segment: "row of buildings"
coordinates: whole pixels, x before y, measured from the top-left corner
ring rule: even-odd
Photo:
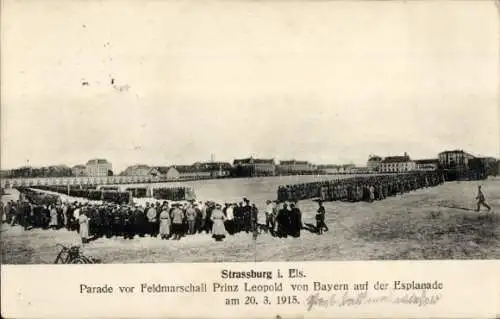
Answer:
[[[498,169],[498,162],[495,158],[489,157],[477,157],[463,150],[447,150],[438,154],[437,158],[423,159],[412,160],[406,152],[403,156],[391,156],[383,158],[375,155],[370,156],[367,163],[367,167],[369,171],[374,172],[388,173],[397,172],[420,171],[431,171],[440,169],[447,170],[452,170],[464,173],[473,170],[477,171],[482,169],[486,171],[495,169],[495,173]]]
[[[34,167],[26,166],[14,169],[6,170],[1,170],[1,178],[45,178],[68,177],[75,177],[96,176],[100,177],[105,176],[113,176],[112,164],[105,159],[91,159],[84,165],[76,165],[72,167],[65,165],[55,165],[43,167]]]
[[[143,164],[132,165],[126,168],[119,176],[131,176],[150,177],[157,180],[178,180],[235,177],[295,175],[322,174],[349,174],[372,173],[394,173],[416,171],[431,171],[439,169],[457,169],[465,171],[480,164],[494,166],[499,164],[494,158],[479,158],[462,150],[453,150],[439,153],[437,158],[413,160],[406,152],[401,156],[390,156],[383,158],[376,155],[370,155],[365,167],[358,167],[354,164],[334,165],[317,165],[301,160],[283,160],[278,162],[273,159],[267,159],[250,157],[241,159],[235,159],[233,163],[225,162],[197,162],[191,165],[151,166]],[[2,171],[2,178],[55,177],[98,177],[113,176],[112,164],[105,159],[90,159],[85,165],[76,165],[70,168],[66,166],[61,166],[37,169],[26,167],[15,170]]]
[[[233,163],[225,162],[197,162],[191,165],[152,166],[140,164],[127,167],[120,175],[127,176],[152,176],[161,179],[173,180],[178,179],[193,179],[214,178],[237,177],[262,176],[290,175],[309,174],[313,174],[318,171],[316,166],[306,161],[290,160],[286,161],[282,161],[277,164],[274,159],[262,159],[250,157],[242,159],[235,159]]]

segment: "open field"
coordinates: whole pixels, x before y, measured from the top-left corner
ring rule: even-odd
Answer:
[[[228,238],[223,242],[214,242],[209,235],[204,234],[185,237],[179,241],[162,241],[149,237],[127,240],[120,238],[100,238],[85,246],[84,253],[99,258],[105,263],[199,262],[297,261],[328,260],[368,260],[401,259],[405,260],[426,259],[500,259],[500,178],[477,182],[452,182],[433,188],[423,189],[407,194],[372,203],[351,203],[337,202],[325,203],[327,214],[326,222],[331,231],[319,236],[304,229],[300,238],[278,239],[262,233],[254,243],[250,234],[242,233]],[[25,231],[19,227],[1,226],[2,263],[17,264],[52,263],[57,253],[56,243],[80,244],[77,233],[64,230],[43,230],[37,229]],[[275,182],[266,188],[264,179],[255,181],[256,185],[237,190],[242,185],[222,186],[230,194],[240,194],[238,198],[245,196],[257,201],[275,197]],[[473,211],[478,183],[482,184],[487,201],[493,208],[491,213]],[[298,204],[303,213],[304,224],[314,223],[314,215],[317,205],[314,201],[303,201]],[[221,189],[213,185],[213,189]],[[252,189],[257,191],[254,196]]]
[[[356,176],[364,176],[361,174],[340,174],[336,175],[306,175],[284,176],[261,177],[245,178],[212,179],[178,182],[131,184],[125,184],[115,185],[124,190],[128,187],[190,187],[194,189],[197,199],[202,201],[211,200],[218,202],[240,202],[244,196],[255,202],[259,209],[263,209],[266,200],[275,200],[277,195],[277,190],[280,185],[303,183],[339,179],[352,178]]]

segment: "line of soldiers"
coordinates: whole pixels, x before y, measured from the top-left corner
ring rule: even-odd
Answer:
[[[282,186],[278,187],[278,201],[290,201],[314,198],[318,198],[323,201],[348,201],[352,202],[381,200],[388,197],[426,187],[433,187],[444,183],[444,177],[441,173],[435,172],[416,172],[412,173],[383,175],[367,176],[359,176],[351,178],[290,185]]]

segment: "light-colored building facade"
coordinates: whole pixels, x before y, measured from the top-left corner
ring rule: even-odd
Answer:
[[[192,165],[175,165],[170,168],[177,170],[178,174],[178,179],[185,179],[189,180],[194,179],[206,179],[211,178],[212,175],[210,171],[206,170],[199,169],[196,167]]]
[[[351,169],[351,173],[354,174],[368,174],[372,172],[368,167],[355,167]]]
[[[388,173],[397,173],[415,171],[416,169],[416,164],[414,160],[413,162],[406,152],[404,156],[392,156],[384,158],[381,163],[379,167],[379,172]]]
[[[150,174],[151,168],[150,166],[143,164],[138,164],[127,167],[120,175],[125,176],[147,176]]]
[[[349,174],[364,173],[368,172],[368,169],[364,167],[356,167],[355,164],[345,164],[341,165],[331,164],[327,164],[325,165],[319,165],[317,166],[317,170],[318,174]]]
[[[381,163],[383,160],[383,158],[379,156],[375,155],[371,155],[368,160],[367,163],[367,169],[372,172],[378,171]]]
[[[420,160],[415,160],[416,168],[417,171],[434,171],[438,169],[439,167],[439,160],[437,159],[422,159]]]
[[[92,159],[87,162],[86,166],[86,170],[87,176],[107,176],[111,174],[112,174],[112,164],[105,159]]]
[[[201,169],[193,165],[174,165],[170,166],[160,166],[150,168],[149,176],[156,180],[187,180],[204,179],[208,179],[214,177],[214,174],[211,170]]]
[[[340,174],[350,174],[354,173],[355,167],[357,167],[353,164],[344,164],[340,166],[339,171]]]
[[[279,165],[275,168],[279,174],[291,175],[296,174],[310,174],[314,173],[317,169],[316,165],[313,164],[306,161],[290,160],[286,160],[284,161],[280,161]]]
[[[246,168],[250,170],[252,176],[272,176],[276,175],[276,165],[274,159],[259,159],[251,157],[250,158],[240,159],[235,159],[232,166],[240,166]]]
[[[174,168],[170,166],[154,166],[156,167],[151,167],[151,168],[148,174],[151,177],[156,180],[174,180],[179,178],[179,172]]]
[[[439,163],[443,168],[447,169],[461,167],[465,169],[468,168],[469,160],[476,158],[472,155],[462,150],[452,150],[450,151],[444,151],[439,153],[438,157]]]
[[[341,166],[339,165],[329,164],[325,164],[327,165],[318,165],[317,167],[319,175],[320,174],[328,174],[332,175],[335,174],[339,174],[339,173]]]
[[[83,176],[87,176],[87,167],[84,165],[76,165],[71,168],[72,172],[72,175],[78,177]]]
[[[230,163],[226,162],[197,162],[192,165],[197,171],[204,172],[209,172],[210,177],[216,178],[229,177],[231,174],[232,169],[232,165]]]

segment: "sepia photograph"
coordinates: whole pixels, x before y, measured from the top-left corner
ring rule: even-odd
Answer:
[[[2,1],[1,128],[1,265],[272,262],[418,260],[500,260],[500,142],[498,8],[494,1],[391,2],[293,1],[49,1]]]

